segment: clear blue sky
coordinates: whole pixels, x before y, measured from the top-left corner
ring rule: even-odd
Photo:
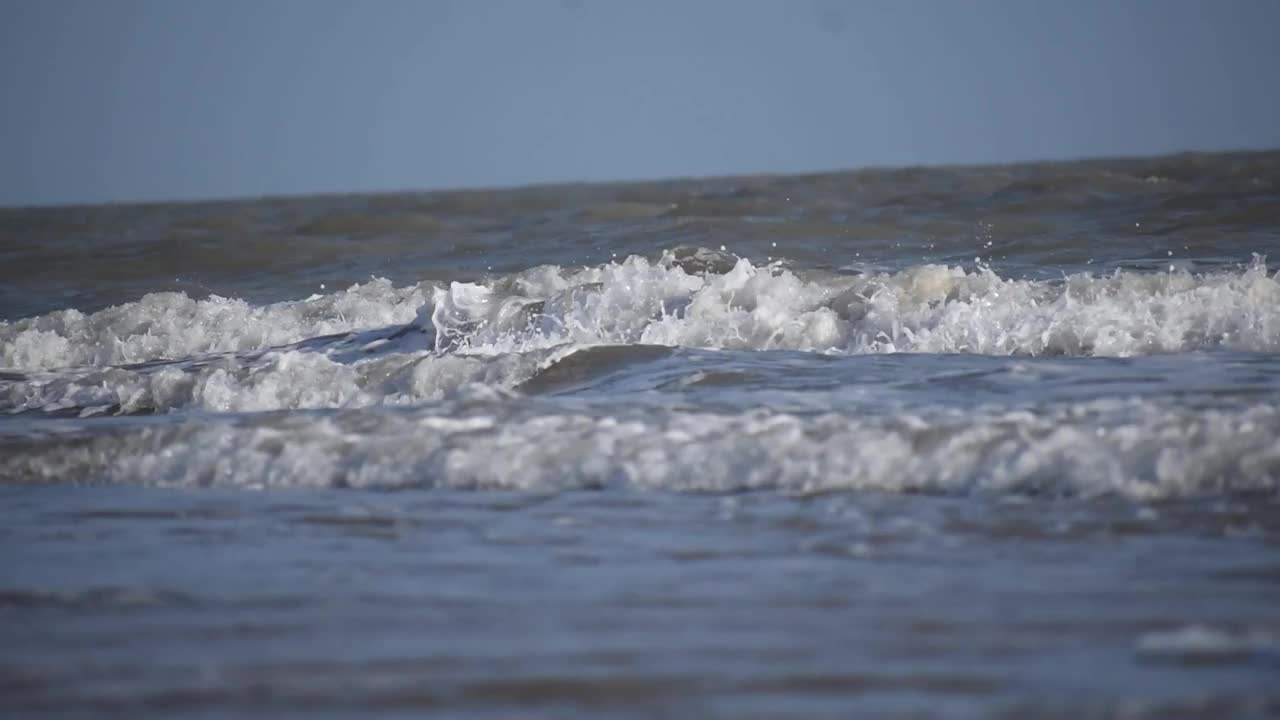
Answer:
[[[417,0],[0,0],[0,205],[520,184],[532,182],[796,171],[892,164],[930,164],[1280,146],[1280,1],[1152,0]]]

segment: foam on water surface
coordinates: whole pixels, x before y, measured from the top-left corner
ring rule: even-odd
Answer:
[[[640,343],[728,349],[784,349],[840,353],[897,352],[1122,356],[1219,348],[1269,350],[1280,346],[1280,282],[1259,257],[1242,270],[1195,274],[1182,270],[1151,274],[1118,271],[1105,277],[1078,273],[1056,281],[1004,279],[991,270],[927,265],[896,273],[811,276],[776,263],[761,268],[739,258],[725,274],[689,274],[667,254],[659,264],[636,258],[576,273],[540,272],[498,284],[511,292],[505,296],[489,287],[458,283],[436,290],[431,320],[443,336],[464,338],[472,348],[504,348],[543,342]],[[540,302],[542,311],[524,316],[512,308],[526,308]]]
[[[35,370],[90,365],[118,365],[220,352],[258,350],[332,334],[415,322],[435,337],[435,348],[492,354],[569,343],[580,345],[636,343],[726,349],[783,349],[837,353],[900,352],[1120,356],[1221,348],[1267,352],[1280,346],[1280,281],[1259,258],[1244,268],[1196,274],[1180,270],[1152,274],[1120,271],[1104,276],[1075,274],[1054,282],[1003,278],[990,270],[927,265],[896,273],[815,276],[776,264],[760,267],[739,258],[725,274],[690,274],[668,254],[658,263],[639,257],[578,271],[550,266],[499,278],[484,284],[454,282],[441,286],[394,287],[386,281],[375,281],[328,295],[258,307],[217,297],[197,301],[179,293],[158,294],[89,315],[72,310],[0,324],[0,362],[12,369]]]
[[[1240,630],[1196,624],[1172,629],[1145,633],[1138,639],[1136,649],[1139,655],[1148,659],[1190,662],[1229,662],[1247,660],[1256,656],[1280,656],[1280,637],[1266,628],[1249,628]]]
[[[213,296],[199,301],[181,293],[158,293],[88,315],[72,309],[0,324],[0,366],[25,370],[122,365],[164,359],[178,360],[212,353],[260,350],[341,332],[408,322],[424,300],[424,289],[416,286],[394,288],[387,280],[375,280],[329,295],[316,295],[300,301],[254,306],[242,300]]]
[[[616,486],[680,491],[719,492],[765,489],[802,493],[856,490],[953,493],[994,492],[1061,496],[1115,494],[1146,499],[1236,492],[1275,492],[1280,474],[1280,411],[1266,403],[1229,411],[1187,409],[1165,402],[1103,400],[1054,406],[1035,411],[986,408],[859,415],[832,413],[802,415],[762,410],[733,415],[673,410],[612,410],[541,403],[519,404],[471,397],[430,411],[209,417],[174,423],[130,425],[95,432],[48,435],[42,430],[7,440],[0,479],[41,481],[103,481],[171,485],[430,487],[548,491]]]

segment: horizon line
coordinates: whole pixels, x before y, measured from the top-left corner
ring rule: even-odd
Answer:
[[[599,186],[691,182],[718,180],[773,178],[797,178],[866,172],[924,169],[966,169],[1120,161],[1156,160],[1201,155],[1262,155],[1280,152],[1280,146],[1265,147],[1238,147],[1222,149],[1187,149],[1155,153],[1045,157],[1005,162],[996,161],[883,164],[821,168],[797,171],[736,172],[678,175],[662,175],[608,179],[552,180],[439,187],[411,187],[264,193],[260,194],[191,196],[98,201],[74,201],[41,203],[0,204],[0,212],[154,207],[159,206],[195,206],[267,201],[298,201],[303,199],[422,194],[458,194]]]

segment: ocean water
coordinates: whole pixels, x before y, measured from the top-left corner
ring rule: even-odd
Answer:
[[[974,167],[871,170],[832,174],[171,204],[0,210],[0,716],[160,717],[793,718],[1280,717],[1280,152]]]

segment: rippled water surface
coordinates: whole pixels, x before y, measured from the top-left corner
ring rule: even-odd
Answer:
[[[172,205],[0,210],[0,713],[8,714],[547,717],[1274,717],[1280,706],[1280,274],[1280,155],[1261,153],[970,168],[872,170],[838,174]]]

